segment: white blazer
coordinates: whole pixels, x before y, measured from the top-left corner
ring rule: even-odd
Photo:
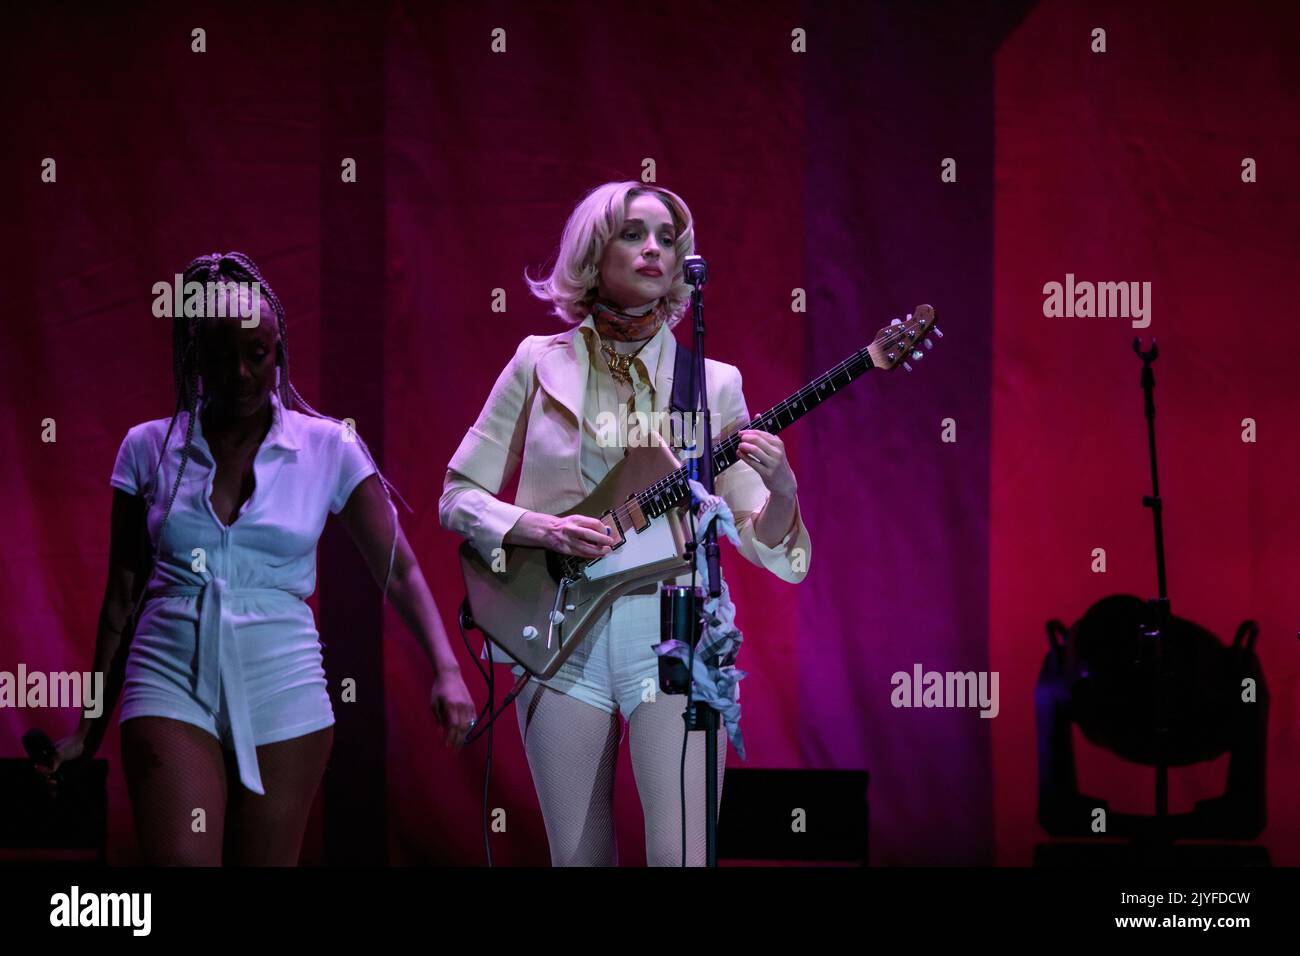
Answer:
[[[593,489],[585,486],[580,464],[583,406],[591,360],[577,325],[559,334],[526,336],[498,378],[484,406],[449,462],[439,507],[441,525],[464,536],[487,561],[526,510],[558,515],[580,503]],[[796,499],[794,523],[784,540],[771,548],[754,538],[753,521],[771,494],[751,466],[739,461],[718,475],[714,487],[732,509],[741,543],[740,551],[748,560],[791,584],[803,580],[811,564],[811,541]],[[715,431],[715,440],[750,422],[742,390],[741,374],[737,367],[706,358],[709,408],[723,428]],[[667,411],[670,407],[677,341],[668,330],[655,379],[654,411]],[[515,504],[506,503],[495,497],[522,463]]]

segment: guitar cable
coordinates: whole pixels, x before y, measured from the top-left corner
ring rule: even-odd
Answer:
[[[464,746],[471,744],[486,731],[487,735],[487,746],[482,797],[481,818],[487,867],[493,868],[493,859],[490,841],[490,813],[489,802],[494,736],[493,728],[496,720],[514,700],[533,676],[527,671],[519,677],[499,709],[495,709],[495,674],[491,640],[485,636],[484,646],[487,656],[487,668],[483,666],[470,644],[466,628],[475,629],[467,596],[462,602],[457,618],[458,628],[470,658],[484,680],[487,688],[487,703],[479,713],[474,728],[466,737]],[[485,722],[484,715],[491,715]]]

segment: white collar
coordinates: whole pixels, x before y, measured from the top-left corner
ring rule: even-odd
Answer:
[[[300,451],[300,446],[292,415],[283,407],[277,391],[273,389],[270,398],[272,409],[272,423],[261,447],[277,447],[290,451]],[[201,406],[200,412],[195,418],[193,439],[195,444],[200,446],[207,456],[212,459],[211,451],[202,433]]]

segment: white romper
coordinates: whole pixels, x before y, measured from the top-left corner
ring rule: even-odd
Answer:
[[[168,717],[202,727],[235,752],[242,784],[255,793],[264,794],[255,747],[318,731],[334,723],[314,618],[305,600],[315,589],[317,543],[328,513],[340,513],[357,484],[376,471],[355,435],[339,423],[284,409],[272,392],[272,425],[254,459],[255,489],[229,527],[220,522],[210,502],[216,465],[196,420],[192,451],[159,548],[158,533],[181,460],[188,414],[178,413],[147,520],[150,538],[160,553],[127,657],[120,721],[142,716]],[[111,479],[112,486],[133,495],[142,495],[154,475],[169,418],[132,426],[121,445]]]

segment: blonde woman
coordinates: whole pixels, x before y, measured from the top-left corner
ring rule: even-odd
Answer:
[[[575,207],[563,231],[557,261],[550,274],[528,285],[569,328],[557,334],[527,336],[500,374],[481,412],[450,461],[439,508],[442,525],[465,536],[487,560],[502,545],[534,546],[591,559],[608,552],[613,542],[597,518],[555,515],[579,504],[626,451],[599,440],[601,415],[664,411],[670,407],[676,343],[672,330],[687,309],[690,289],[683,281],[682,261],[694,250],[693,218],[683,199],[665,188],[633,182],[613,182],[595,188]],[[614,769],[621,738],[620,715],[629,727],[632,764],[645,819],[647,861],[652,865],[682,865],[680,763],[685,697],[643,693],[657,684],[660,611],[656,585],[618,598],[551,680],[530,682],[516,701],[517,718],[546,827],[553,866],[617,864],[612,802]],[[780,438],[762,431],[743,430],[737,463],[717,477],[716,489],[733,510],[744,557],[789,583],[806,576],[812,546],[799,512],[795,479]],[[704,864],[704,737],[691,733],[687,755],[687,864]],[[750,421],[737,367],[707,360],[708,403],[724,433]],[[495,497],[517,469],[522,468],[514,504]],[[725,754],[725,735],[719,735],[719,794]]]

